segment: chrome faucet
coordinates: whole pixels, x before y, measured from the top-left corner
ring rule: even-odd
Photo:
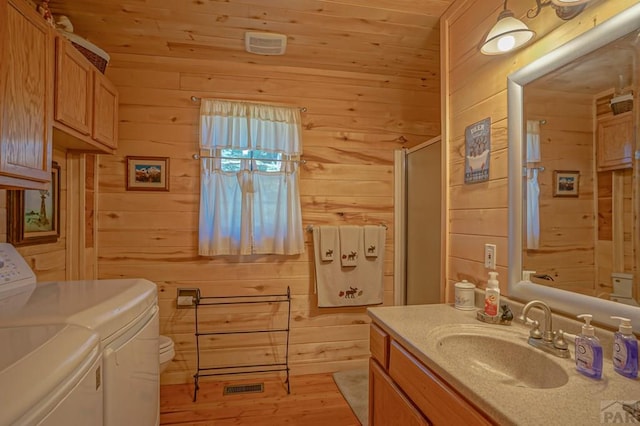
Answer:
[[[552,326],[552,315],[550,307],[544,302],[539,300],[534,300],[529,302],[523,307],[522,312],[518,319],[525,324],[531,322],[532,326],[528,343],[535,347],[559,357],[566,358],[570,357],[567,343],[564,339],[564,332],[561,330],[553,331]],[[542,332],[540,330],[540,325],[538,321],[532,320],[527,317],[529,312],[533,307],[537,307],[543,310],[544,316],[544,328]]]

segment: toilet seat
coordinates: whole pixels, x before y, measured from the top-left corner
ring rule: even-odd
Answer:
[[[167,336],[161,335],[159,337],[159,349],[160,353],[165,352],[171,350],[173,350],[174,344],[173,340]]]
[[[173,340],[167,336],[161,335],[159,337],[159,353],[160,373],[164,372],[170,363],[173,359],[175,355],[174,344]]]

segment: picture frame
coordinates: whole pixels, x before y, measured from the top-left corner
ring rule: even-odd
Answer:
[[[52,178],[46,190],[13,190],[7,191],[7,241],[16,246],[22,246],[57,242],[60,236],[60,166],[54,161],[51,168]]]
[[[553,177],[553,197],[579,197],[579,181],[580,173],[579,171],[565,170],[555,170]]]
[[[169,157],[126,156],[126,190],[149,191],[169,191]]]

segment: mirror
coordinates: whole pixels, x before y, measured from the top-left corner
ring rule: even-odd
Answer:
[[[632,209],[637,209],[632,181],[637,181],[632,166],[635,162],[632,153],[635,146],[627,146],[621,155],[611,155],[608,143],[598,150],[596,140],[605,140],[606,130],[598,129],[599,118],[613,116],[617,122],[628,116],[627,131],[634,135],[637,112],[624,112],[629,103],[617,105],[629,98],[623,96],[636,79],[637,67],[631,54],[640,26],[640,5],[635,5],[508,76],[509,192],[509,296],[520,300],[543,299],[554,309],[572,315],[588,312],[594,314],[594,321],[611,326],[618,325],[610,316],[619,315],[631,318],[635,330],[640,331],[640,307],[612,301],[612,273],[637,273],[637,223],[633,223]],[[526,200],[527,180],[536,172],[539,191],[538,203]],[[536,122],[539,126],[540,142],[540,158],[526,148],[527,133],[537,133]],[[523,269],[535,270],[539,278],[523,281]],[[608,72],[592,73],[585,71],[595,64],[603,64]],[[540,230],[527,226],[535,223],[533,212],[538,212]],[[613,216],[614,209],[618,211],[627,209],[629,213]],[[609,103],[612,96],[617,99],[613,107]]]

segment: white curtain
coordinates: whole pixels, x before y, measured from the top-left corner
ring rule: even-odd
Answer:
[[[216,155],[223,149],[256,150],[282,154],[283,163],[280,171],[256,171],[254,159],[240,160],[241,166],[239,172],[226,172],[222,170],[222,160],[218,158],[202,159],[201,188],[199,231],[199,254],[207,256],[221,255],[276,254],[290,255],[304,253],[304,239],[299,194],[299,169],[297,160],[301,154],[301,123],[299,110],[295,108],[238,102],[202,99],[200,119],[200,148]]]
[[[540,231],[539,220],[539,196],[540,190],[538,180],[538,168],[527,168],[526,203],[526,224],[527,236],[526,240],[528,249],[535,249],[539,248]],[[529,163],[541,161],[540,148],[540,121],[527,121],[526,154],[526,162]]]

